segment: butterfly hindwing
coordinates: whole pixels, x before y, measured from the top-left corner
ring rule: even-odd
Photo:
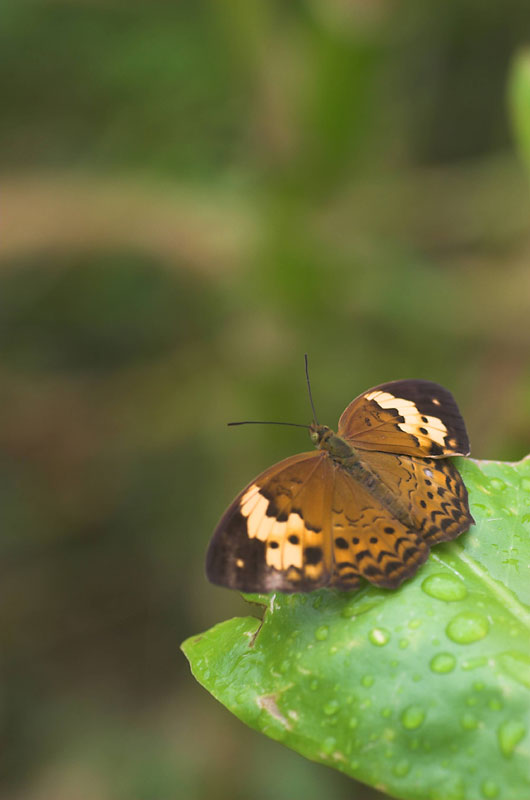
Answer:
[[[206,568],[208,578],[214,583],[249,592],[281,591],[286,592],[309,591],[329,583],[332,567],[331,539],[329,530],[333,483],[331,462],[323,452],[311,452],[288,458],[261,474],[243,490],[222,518],[214,534],[208,550]]]
[[[414,458],[409,456],[366,451],[362,454],[363,462],[375,472],[379,478],[405,506],[414,526],[429,545],[453,539],[470,527],[474,520],[469,511],[467,490],[459,473],[450,460]]]
[[[335,487],[332,511],[332,528],[335,568],[332,585],[342,589],[354,589],[355,578],[363,577],[375,585],[388,588],[397,588],[406,577],[412,576],[428,556],[429,547],[414,528],[396,519],[388,509],[338,465],[335,469]]]
[[[338,433],[356,448],[434,458],[469,454],[469,442],[464,422],[452,394],[437,383],[420,380],[401,380],[379,385],[365,392],[350,403],[339,420]]]

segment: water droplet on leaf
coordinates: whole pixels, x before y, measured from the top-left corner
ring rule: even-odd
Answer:
[[[499,792],[499,788],[497,784],[492,780],[485,780],[481,785],[481,792],[483,796],[487,800],[492,800],[498,797]]]
[[[501,491],[507,488],[506,483],[502,480],[498,478],[492,478],[490,481],[490,486],[497,491]]]
[[[523,723],[518,720],[508,720],[500,725],[498,729],[498,738],[499,744],[502,754],[506,757],[510,757],[513,753],[517,745],[525,736],[527,732],[526,728]]]
[[[422,584],[422,588],[425,593],[434,598],[447,602],[452,602],[464,599],[468,593],[465,585],[461,579],[451,574],[442,573],[438,573],[430,576],[425,579]]]
[[[453,641],[459,644],[469,644],[480,640],[487,635],[489,628],[488,620],[483,615],[473,612],[462,612],[454,617],[447,625],[446,632],[449,638]]]
[[[478,726],[478,721],[471,713],[466,713],[461,717],[460,722],[461,725],[464,730],[475,730]]]
[[[402,724],[406,729],[411,730],[415,729],[421,726],[425,718],[425,711],[419,706],[415,705],[411,705],[404,710],[401,716],[401,720]]]
[[[328,626],[324,625],[322,625],[317,628],[315,632],[315,638],[320,641],[322,641],[326,640],[328,636],[329,630]]]
[[[456,664],[456,659],[451,653],[441,652],[433,657],[430,663],[430,668],[433,672],[441,674],[449,673],[453,670]]]
[[[338,711],[339,707],[339,702],[336,700],[329,700],[323,707],[323,711],[325,715],[330,716],[334,714]]]
[[[390,635],[389,631],[383,628],[374,628],[369,634],[369,639],[371,643],[377,646],[383,646],[387,644],[390,639]]]
[[[397,777],[404,777],[409,773],[410,769],[410,763],[405,759],[401,759],[393,768],[393,774]]]

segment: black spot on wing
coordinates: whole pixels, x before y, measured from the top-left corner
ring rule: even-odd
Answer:
[[[321,547],[307,547],[304,552],[304,560],[306,564],[313,565],[317,564],[321,562],[323,555]]]
[[[342,537],[338,537],[336,538],[335,539],[335,544],[337,548],[342,549],[347,549],[349,545],[347,541]]]

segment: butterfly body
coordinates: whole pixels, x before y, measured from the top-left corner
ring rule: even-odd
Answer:
[[[399,381],[375,387],[354,400],[340,417],[338,433],[314,422],[310,427],[310,437],[318,450],[290,457],[262,473],[244,489],[228,509],[214,533],[207,555],[207,574],[211,582],[248,592],[300,592],[328,586],[344,590],[357,589],[362,577],[379,586],[395,588],[427,559],[430,545],[456,537],[474,522],[469,512],[466,490],[458,472],[445,456],[469,453],[469,445],[463,421],[450,392],[428,381]]]
[[[385,505],[395,517],[411,522],[405,506],[399,502],[399,498],[389,490],[376,474],[362,458],[362,451],[358,451],[344,439],[339,436],[326,426],[310,426],[311,438],[318,448],[326,452],[332,460],[334,468],[345,470],[358,483],[366,489],[377,499]],[[318,439],[313,435],[315,431]]]

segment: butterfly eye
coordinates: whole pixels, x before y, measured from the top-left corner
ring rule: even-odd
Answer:
[[[310,437],[312,441],[314,444],[318,444],[320,439],[318,431],[312,430],[310,432]]]

